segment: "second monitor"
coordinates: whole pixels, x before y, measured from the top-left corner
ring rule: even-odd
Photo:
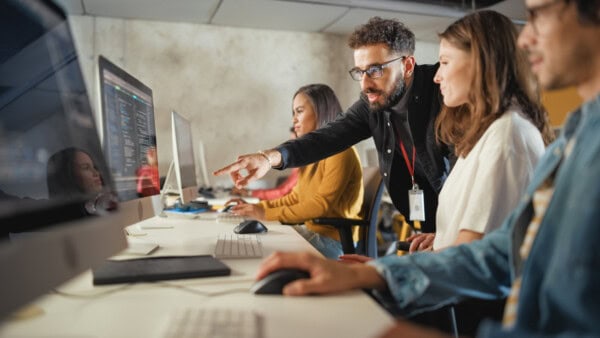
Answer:
[[[173,170],[174,168],[177,184],[177,193],[180,197],[181,203],[186,204],[195,199],[197,195],[197,186],[195,160],[194,159],[193,141],[190,122],[176,111],[171,112],[173,144]]]

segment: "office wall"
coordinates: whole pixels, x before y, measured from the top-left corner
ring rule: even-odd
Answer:
[[[159,167],[161,174],[165,174],[172,157],[171,147],[170,110],[176,110],[191,121],[197,153],[199,143],[203,142],[209,172],[235,159],[237,155],[271,147],[287,139],[291,120],[291,98],[297,88],[305,84],[318,82],[328,84],[336,91],[344,108],[349,107],[359,95],[359,85],[351,80],[347,72],[353,65],[352,54],[346,45],[346,37],[327,34],[261,30],[183,23],[117,19],[74,15],[70,20],[80,55],[84,76],[97,111],[97,81],[96,68],[97,56],[101,54],[126,70],[153,89],[157,132]],[[420,63],[433,62],[437,59],[437,44],[418,43],[416,56]],[[229,184],[229,179],[209,177],[213,183]],[[272,172],[267,184],[271,184],[278,172]],[[361,144],[360,148],[370,148],[370,141]]]

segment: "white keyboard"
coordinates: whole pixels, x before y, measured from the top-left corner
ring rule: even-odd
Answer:
[[[237,224],[242,222],[246,220],[246,218],[245,217],[229,213],[220,213],[217,215],[216,222],[219,223],[235,223]]]
[[[237,224],[242,222],[247,219],[242,216],[237,215],[230,213],[223,213],[211,212],[209,213],[202,213],[197,215],[196,218],[202,220],[213,220],[219,223],[233,223]]]
[[[210,308],[203,309],[199,308],[185,308],[171,314],[169,324],[164,337],[167,338],[198,338],[202,337],[237,338],[261,338],[264,336],[263,321],[263,317],[250,310],[234,309]]]
[[[246,235],[228,233],[222,234],[218,237],[214,253],[215,257],[220,258],[261,258],[263,255],[263,247],[261,241],[257,235]]]

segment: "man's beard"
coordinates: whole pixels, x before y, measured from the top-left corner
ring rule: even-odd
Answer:
[[[400,78],[392,90],[391,95],[386,94],[382,91],[369,88],[365,91],[361,91],[360,97],[368,103],[370,112],[377,112],[391,107],[397,104],[403,96],[406,88],[404,79]],[[380,95],[384,99],[382,104],[376,102],[370,103],[365,93],[375,93]]]

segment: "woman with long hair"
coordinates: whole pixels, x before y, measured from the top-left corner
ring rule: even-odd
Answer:
[[[287,224],[301,224],[294,228],[327,258],[337,258],[343,253],[338,232],[334,227],[314,224],[311,219],[325,217],[357,218],[362,204],[363,196],[362,169],[358,155],[354,148],[349,148],[344,151],[312,164],[300,168],[299,179],[293,190],[284,197],[255,204],[240,203],[231,209],[232,213],[263,220],[275,220]],[[312,84],[299,88],[293,97],[292,118],[295,132],[299,138],[306,134],[323,126],[334,119],[342,110],[339,102],[333,90],[325,84]]]

